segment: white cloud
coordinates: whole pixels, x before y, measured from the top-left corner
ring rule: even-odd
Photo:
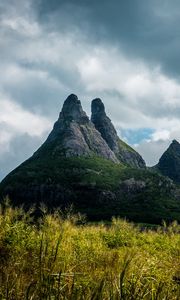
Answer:
[[[130,127],[149,127],[154,129],[163,131],[171,129],[177,126],[180,128],[180,124],[177,116],[176,116],[178,108],[180,111],[180,84],[173,79],[168,77],[162,73],[160,67],[150,68],[142,62],[135,60],[130,60],[117,49],[109,47],[108,49],[100,50],[94,49],[91,54],[82,57],[78,65],[82,80],[88,92],[104,94],[107,100],[109,96],[109,101],[111,101],[112,115],[119,113],[119,120],[124,119],[124,113],[129,123],[130,120]],[[124,127],[128,126],[125,121]],[[108,94],[110,90],[112,93]]]
[[[1,106],[0,115],[0,154],[10,151],[9,146],[11,141],[17,136],[26,134],[30,137],[40,137],[52,127],[52,123],[45,117],[40,116],[23,109],[21,106],[15,103],[6,96],[1,93],[0,96],[0,108]]]
[[[51,123],[47,118],[37,115],[31,113],[25,110],[19,105],[15,103],[8,99],[0,96],[0,104],[1,108],[0,115],[0,122],[5,124],[11,127],[13,131],[15,131],[21,133],[27,133],[32,136],[38,136],[40,135],[45,131],[50,128]]]
[[[152,134],[151,138],[143,141],[137,145],[134,145],[134,147],[143,157],[146,161],[147,165],[152,166],[158,163],[159,160],[163,153],[164,153],[171,143],[173,139],[175,139],[180,142],[180,124],[179,127],[174,128],[176,127],[171,128],[171,130],[166,130],[158,131]]]
[[[170,132],[167,130],[157,130],[154,134],[153,132],[151,139],[156,142],[157,141],[164,141],[169,140],[170,136]]]
[[[98,49],[95,47],[91,53],[84,55],[78,63],[79,72],[87,90],[91,91],[106,92],[104,91],[114,90],[119,93],[134,105],[138,105],[140,109],[140,104],[146,102],[147,105],[151,106],[152,104],[159,109],[159,101],[162,101],[161,106],[169,106],[173,107],[180,106],[180,102],[178,100],[180,96],[180,87],[179,83],[163,74],[161,71],[160,67],[150,68],[144,63],[140,61],[129,59],[121,53],[120,49],[111,47],[107,47],[107,49],[100,48]]]
[[[168,140],[164,140],[154,141],[146,140],[137,145],[134,147],[142,156],[145,160],[148,166],[153,166],[158,163],[159,159],[164,152],[168,147],[171,142]]]
[[[26,19],[22,17],[16,17],[9,19],[5,18],[1,20],[0,25],[8,29],[12,30],[21,35],[25,37],[32,37],[39,36],[40,32],[40,29],[37,23],[35,22],[32,23]]]

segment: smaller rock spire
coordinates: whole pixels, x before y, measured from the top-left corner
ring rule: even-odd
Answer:
[[[105,107],[101,99],[99,98],[97,98],[93,100],[91,106],[92,116],[92,118],[97,116],[95,115],[106,115],[105,111]]]
[[[117,133],[111,121],[108,116],[107,116],[105,111],[105,107],[101,99],[97,98],[93,100],[91,106],[92,115],[91,116],[91,120],[94,124],[96,129],[100,132],[102,136],[109,146],[111,150],[115,152],[115,153],[118,152],[118,138]]]

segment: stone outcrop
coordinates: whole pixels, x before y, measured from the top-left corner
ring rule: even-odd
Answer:
[[[97,98],[92,101],[91,110],[92,111],[91,120],[94,124],[96,129],[100,132],[103,138],[107,143],[112,151],[114,152],[116,156],[121,162],[126,164],[132,167],[141,168],[145,168],[145,163],[141,156],[132,148],[124,142],[119,138],[115,129],[110,119],[106,114],[104,105],[101,99]]]

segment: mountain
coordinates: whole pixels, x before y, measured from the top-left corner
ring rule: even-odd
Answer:
[[[180,144],[175,140],[173,140],[169,147],[164,153],[161,157],[158,164],[156,165],[156,169],[161,172],[164,176],[167,176],[177,183],[180,183]]]
[[[140,155],[129,146],[120,140],[112,123],[106,114],[104,105],[100,99],[94,99],[92,103],[92,115],[90,121],[82,108],[81,104],[76,95],[71,94],[65,101],[59,117],[46,141],[32,156],[9,174],[0,184],[0,196],[1,200],[8,194],[14,206],[24,204],[25,208],[30,208],[34,203],[38,209],[41,202],[45,203],[50,210],[59,207],[64,208],[73,204],[76,210],[87,215],[90,220],[111,219],[112,216],[118,216],[125,217],[131,220],[139,222],[160,223],[163,219],[167,221],[171,221],[175,219],[180,221],[180,205],[178,189],[174,183],[168,178],[161,175],[156,172],[151,172],[146,168],[143,160]]]

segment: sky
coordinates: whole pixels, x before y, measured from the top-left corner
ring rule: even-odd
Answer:
[[[172,140],[177,139],[180,143],[180,61],[179,57],[180,49],[180,0],[174,0],[87,0],[0,0],[0,149],[0,180],[19,164],[33,154],[46,138],[58,116],[64,101],[70,93],[77,94],[82,103],[83,108],[90,117],[90,106],[93,98],[101,98],[106,107],[106,112],[113,122],[120,137],[134,147],[143,157],[149,166],[155,165]]]

